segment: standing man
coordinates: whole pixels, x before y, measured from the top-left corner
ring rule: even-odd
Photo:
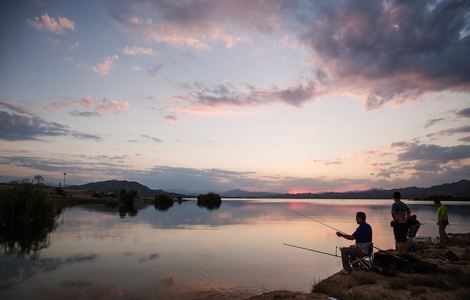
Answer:
[[[448,216],[447,207],[438,200],[434,200],[434,203],[437,208],[437,224],[439,227],[440,242],[440,246],[442,247],[446,245],[448,241],[448,237],[445,230],[447,225],[449,224],[448,220]]]
[[[407,241],[408,226],[407,221],[410,216],[411,212],[410,208],[404,203],[401,200],[401,196],[400,192],[394,192],[393,195],[394,202],[391,210],[392,220],[391,225],[393,229],[396,245],[396,249],[399,255],[407,255],[409,247]]]
[[[370,254],[371,249],[372,237],[372,229],[370,225],[366,221],[366,214],[363,212],[356,212],[356,223],[359,224],[355,232],[351,235],[346,234],[341,232],[336,232],[336,236],[342,237],[349,240],[355,240],[356,244],[349,247],[340,248],[341,252],[342,261],[343,267],[342,274],[346,274],[352,271],[349,261],[352,258],[357,258],[365,256]]]

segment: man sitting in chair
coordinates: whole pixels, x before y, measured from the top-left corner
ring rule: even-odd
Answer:
[[[340,232],[336,232],[336,236],[342,237],[349,240],[355,240],[356,244],[349,247],[340,248],[341,252],[342,261],[343,267],[342,273],[346,274],[352,271],[350,263],[350,259],[358,258],[370,255],[372,239],[372,229],[370,225],[366,221],[366,214],[363,212],[356,212],[356,221],[359,225],[354,233],[350,235]]]

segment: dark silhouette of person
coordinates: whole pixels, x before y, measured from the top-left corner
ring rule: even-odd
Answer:
[[[336,236],[342,237],[349,240],[354,240],[356,241],[355,245],[347,247],[340,248],[343,267],[342,274],[346,274],[352,271],[352,268],[350,264],[350,260],[354,258],[358,258],[363,257],[370,254],[372,242],[372,229],[370,225],[366,221],[366,214],[363,212],[356,212],[356,223],[359,225],[353,234],[349,235],[341,232],[336,232]]]
[[[409,249],[407,233],[408,235],[408,220],[411,214],[411,210],[406,204],[401,201],[401,196],[400,192],[394,192],[393,195],[394,202],[392,206],[391,212],[392,218],[391,226],[393,227],[393,231],[396,245],[396,249],[399,255],[404,255],[408,253],[408,247]]]

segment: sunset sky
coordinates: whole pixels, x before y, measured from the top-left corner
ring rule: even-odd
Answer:
[[[41,174],[48,183],[57,184],[67,172],[67,183],[77,184],[110,179],[134,180],[154,188],[192,192],[223,191],[238,188],[253,191],[293,192],[317,192],[435,185],[470,178],[470,1],[325,1],[229,0],[51,1],[7,1],[0,3],[1,65],[0,88],[0,182]]]

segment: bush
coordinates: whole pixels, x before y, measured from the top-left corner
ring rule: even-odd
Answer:
[[[204,207],[210,210],[216,209],[220,208],[222,200],[221,199],[220,195],[215,193],[209,193],[207,194],[202,194],[197,197],[197,205],[200,207]]]
[[[157,210],[161,211],[165,211],[172,207],[174,203],[172,198],[167,194],[159,194],[155,196],[155,198],[154,205]]]
[[[0,191],[0,243],[5,253],[16,253],[17,255],[30,254],[48,246],[47,235],[56,228],[60,210],[55,203],[49,197],[49,195],[43,185],[35,184],[28,182],[24,182],[20,184],[12,184],[6,189]]]

